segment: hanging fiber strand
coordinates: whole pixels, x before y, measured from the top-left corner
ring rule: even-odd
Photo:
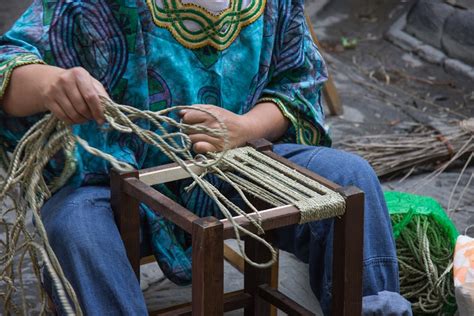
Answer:
[[[6,232],[6,240],[3,244],[0,260],[0,279],[4,286],[2,297],[4,304],[3,308],[5,313],[22,311],[26,313],[25,298],[21,298],[21,308],[13,299],[13,294],[17,292],[24,293],[21,284],[21,266],[24,258],[27,254],[33,263],[36,276],[40,282],[40,261],[50,273],[61,304],[66,314],[82,315],[80,305],[72,287],[65,277],[60,265],[50,246],[40,215],[40,208],[51,195],[65,184],[75,171],[74,153],[76,142],[89,152],[110,162],[112,166],[120,170],[130,170],[132,167],[103,152],[91,147],[83,140],[73,134],[71,128],[51,115],[46,115],[25,134],[18,144],[9,160],[9,166],[5,178],[0,185],[0,201],[8,200],[14,203],[13,207],[2,212],[2,222]],[[182,162],[178,155],[182,155],[185,159],[191,158],[190,150],[191,142],[188,136],[183,133],[166,134],[162,136],[139,127],[133,121],[139,119],[146,119],[160,130],[164,131],[163,123],[202,132],[217,137],[222,137],[227,146],[226,129],[221,122],[218,130],[212,129],[202,126],[189,126],[175,121],[166,116],[169,112],[189,108],[183,106],[159,112],[141,111],[131,107],[116,104],[103,97],[104,115],[110,127],[123,133],[135,133],[144,141],[157,147],[175,161]],[[51,183],[47,183],[43,176],[43,171],[48,161],[61,151],[65,153],[66,161],[62,174]],[[27,230],[25,222],[29,213],[33,215],[38,239]],[[14,283],[15,273],[15,257],[18,253],[20,257],[18,272],[20,276],[20,289]],[[42,302],[40,314],[46,313],[46,297],[40,288]],[[8,222],[5,218],[15,212],[13,222]],[[184,146],[179,146],[175,140],[179,136]],[[196,161],[201,166],[206,167],[210,164]],[[19,199],[14,198],[14,191],[23,198]],[[218,156],[214,163],[220,161]],[[182,167],[187,168],[185,164],[181,163]]]
[[[227,129],[220,119],[207,110],[186,106],[178,106],[156,112],[139,110],[129,106],[116,104],[106,98],[102,98],[107,128],[124,133],[133,133],[146,143],[155,147],[186,171],[194,181],[187,190],[198,186],[217,204],[222,214],[232,224],[241,254],[248,263],[261,269],[271,266],[277,259],[277,251],[258,234],[263,234],[260,212],[249,202],[244,192],[261,197],[267,202],[276,206],[292,204],[301,210],[301,222],[342,215],[345,209],[345,200],[339,193],[333,192],[311,179],[299,179],[302,175],[296,176],[294,170],[274,161],[253,149],[228,150]],[[27,312],[21,275],[21,270],[24,258],[28,255],[33,263],[36,278],[40,281],[40,263],[42,263],[52,277],[53,285],[57,291],[62,308],[68,314],[82,315],[78,299],[71,285],[66,278],[56,257],[49,244],[46,232],[40,217],[40,210],[45,201],[66,183],[75,172],[74,150],[78,144],[86,151],[107,161],[115,168],[124,171],[134,169],[110,155],[90,146],[86,141],[73,134],[71,128],[49,114],[35,124],[21,139],[9,160],[7,173],[0,185],[0,201],[10,200],[13,205],[2,213],[0,224],[5,227],[6,237],[0,259],[0,280],[5,286],[5,291],[0,294],[4,300],[4,313]],[[182,131],[194,131],[222,139],[224,143],[224,150],[220,153],[192,156],[190,149],[192,145],[189,136]],[[219,129],[212,129],[204,126],[183,124],[167,116],[172,112],[190,108],[207,113],[219,122]],[[255,263],[246,256],[241,240],[241,233],[254,238],[269,248],[272,258],[266,263]],[[228,199],[203,176],[208,173],[215,174],[233,187],[253,214],[247,213]],[[61,150],[66,158],[63,173],[49,184],[45,179],[42,172],[50,160]],[[245,216],[255,227],[257,234],[239,225],[233,218],[234,214]],[[147,120],[159,133],[142,128],[136,124],[136,120]],[[30,212],[35,222],[36,232],[29,232],[25,223]],[[205,169],[204,175],[199,176],[192,171],[190,162]],[[46,313],[46,296],[39,287],[42,302],[40,314]],[[164,126],[176,127],[178,132],[168,133]],[[21,296],[20,305],[13,299],[16,292]],[[19,276],[19,289],[14,281],[16,272]],[[19,253],[20,259],[15,272],[15,258]],[[13,213],[13,222],[5,219]]]

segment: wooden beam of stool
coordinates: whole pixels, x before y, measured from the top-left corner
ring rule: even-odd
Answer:
[[[236,291],[224,294],[224,312],[232,311],[238,309],[247,307],[251,304],[253,300],[252,296],[246,293],[242,290],[238,290],[240,291]],[[193,303],[189,302],[174,306],[173,306],[157,311],[149,311],[150,316],[192,316],[192,304]]]
[[[314,316],[315,314],[305,308],[301,306],[293,300],[288,297],[277,290],[271,287],[266,284],[258,286],[258,290],[259,296],[263,298],[263,299],[279,309],[289,315],[300,316]]]
[[[115,220],[127,253],[127,256],[134,271],[138,279],[140,278],[140,237],[139,233],[140,229],[139,201],[134,197],[128,194],[124,193],[124,186],[127,179],[134,178],[132,179],[138,178],[138,171],[128,172],[120,172],[116,170],[111,170],[110,176],[111,182],[111,204],[114,214]]]
[[[233,249],[228,245],[224,243],[224,256],[225,260],[241,273],[244,273],[245,262],[242,256]]]
[[[225,260],[235,268],[242,273],[245,273],[245,261],[242,256],[228,245],[224,243],[224,256]],[[279,258],[277,260],[273,266],[272,264],[271,270],[270,283],[269,285],[273,288],[277,289],[279,284]],[[277,316],[277,309],[273,304],[270,308],[270,316]],[[278,256],[279,257],[279,253]]]
[[[341,217],[335,219],[334,228],[333,253],[332,310],[332,315],[353,316],[359,316],[362,312],[362,286],[363,264],[363,247],[364,225],[364,193],[355,187],[347,187],[338,191],[346,197],[346,213]]]
[[[223,236],[223,224],[218,220],[212,217],[201,218],[193,222],[192,239],[192,304],[193,315],[198,316],[223,315],[224,311],[224,285],[223,281],[224,277]]]
[[[244,286],[245,292],[253,296],[254,300],[251,307],[245,309],[244,314],[246,316],[267,316],[271,315],[271,304],[263,300],[258,294],[258,287],[263,284],[269,284],[271,281],[272,273],[271,268],[266,268],[264,269],[255,267],[245,261]],[[270,251],[261,243],[250,237],[245,237],[245,248],[247,256],[252,260],[256,262],[263,262],[268,261],[271,257]]]

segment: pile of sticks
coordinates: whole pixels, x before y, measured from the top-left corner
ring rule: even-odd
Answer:
[[[474,152],[474,117],[467,120],[450,122],[445,122],[444,126],[442,131],[432,126],[419,123],[411,124],[408,130],[400,133],[354,137],[340,141],[336,145],[341,148],[359,155],[366,159],[371,164],[378,176],[384,176],[396,173],[406,172],[410,173],[418,167],[423,167],[442,168],[444,164],[453,162]]]

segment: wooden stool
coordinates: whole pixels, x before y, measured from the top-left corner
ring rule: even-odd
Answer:
[[[139,221],[139,203],[144,203],[157,213],[174,223],[192,236],[192,302],[150,313],[154,315],[197,315],[204,316],[223,315],[224,312],[244,308],[246,315],[265,316],[270,314],[271,304],[289,315],[315,315],[280,292],[275,285],[271,288],[272,268],[258,269],[245,262],[244,269],[244,290],[223,294],[224,270],[224,239],[235,238],[233,227],[227,219],[219,220],[213,217],[200,218],[188,210],[152,188],[151,185],[184,179],[190,176],[175,163],[162,166],[123,174],[114,170],[111,174],[111,202],[119,229],[131,264],[138,278],[140,266]],[[335,218],[334,231],[332,306],[333,315],[361,315],[362,301],[362,272],[364,193],[354,187],[343,188],[271,152],[272,144],[264,140],[259,140],[249,144],[266,155],[289,166],[306,177],[312,178],[332,190],[340,192],[346,198],[346,213],[339,218]],[[261,208],[262,224],[267,237],[271,237],[271,231],[283,227],[300,223],[300,211],[294,206],[288,205],[283,207]],[[270,252],[260,243],[250,238],[245,238],[245,247],[247,255],[254,261],[265,262],[270,259]],[[244,216],[235,216],[235,221],[249,229],[254,228]],[[192,166],[195,173],[202,172],[199,167]],[[256,203],[259,208],[263,203]]]

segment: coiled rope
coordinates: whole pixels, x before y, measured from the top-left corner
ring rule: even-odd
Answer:
[[[437,221],[430,217],[421,215],[414,215],[401,232],[396,241],[397,245],[397,253],[400,271],[400,291],[406,299],[412,302],[413,313],[442,314],[447,307],[455,310],[454,288],[452,272],[453,265],[452,261],[453,249],[448,246],[450,238]],[[392,215],[392,220],[396,223],[404,220],[402,215]]]

